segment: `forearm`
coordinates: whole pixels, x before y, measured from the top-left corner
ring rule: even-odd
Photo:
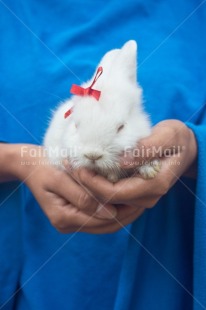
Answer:
[[[37,160],[36,156],[34,156],[34,158],[31,158],[30,150],[35,151],[36,149],[37,158],[38,156],[40,147],[35,145],[23,144],[12,144],[0,143],[0,183],[5,182],[17,180],[21,180],[25,179],[30,172],[31,166],[32,166],[31,159],[35,161]]]

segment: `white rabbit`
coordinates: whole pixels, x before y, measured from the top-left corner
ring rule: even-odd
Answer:
[[[126,175],[119,165],[119,156],[127,149],[133,149],[137,144],[140,139],[150,135],[151,131],[151,125],[147,114],[143,111],[142,102],[142,90],[136,81],[136,71],[137,45],[135,41],[131,40],[126,43],[122,48],[109,51],[103,58],[98,66],[103,68],[103,72],[100,78],[94,75],[90,81],[82,85],[82,88],[87,88],[92,89],[89,86],[96,77],[93,88],[99,91],[100,96],[99,100],[90,94],[84,95],[75,95],[68,100],[61,104],[54,114],[44,139],[44,144],[47,149],[50,160],[61,168],[62,159],[67,158],[74,169],[80,167],[85,167],[94,170],[108,179],[114,182]],[[160,165],[158,160],[154,160],[149,164],[137,168],[140,175],[144,178],[153,178],[160,169]],[[64,115],[70,108],[72,112],[70,116],[64,119]]]

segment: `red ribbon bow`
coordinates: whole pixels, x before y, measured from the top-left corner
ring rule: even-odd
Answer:
[[[70,90],[70,94],[71,93],[75,95],[84,96],[92,96],[97,100],[99,100],[101,93],[101,91],[97,90],[96,90],[92,88],[96,82],[103,72],[103,68],[101,67],[99,67],[97,71],[93,81],[91,85],[87,88],[84,88],[75,84],[73,84]],[[64,114],[64,118],[66,118],[72,113],[72,109],[70,109]]]

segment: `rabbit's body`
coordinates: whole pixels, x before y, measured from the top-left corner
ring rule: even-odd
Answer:
[[[73,168],[84,167],[94,170],[106,177],[111,181],[115,182],[124,175],[118,164],[120,154],[126,150],[134,148],[140,139],[150,135],[151,129],[151,125],[147,114],[143,111],[142,102],[142,90],[136,81],[136,41],[129,41],[121,49],[108,52],[103,58],[98,67],[103,67],[103,75],[95,82],[94,89],[102,91],[98,102],[92,95],[82,96],[74,96],[62,104],[60,106],[54,114],[49,127],[45,135],[44,144],[48,150],[48,154],[52,162],[60,167],[63,158],[68,158]],[[154,165],[142,166],[139,170],[140,174],[145,178],[154,177],[159,168],[158,162],[154,162]],[[66,119],[64,119],[64,113],[72,107],[72,114]],[[85,89],[90,85],[94,78],[90,81],[82,85]]]

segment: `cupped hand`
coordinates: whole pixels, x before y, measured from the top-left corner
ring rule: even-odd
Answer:
[[[65,233],[80,231],[92,233],[100,233],[108,231],[107,226],[109,226],[113,223],[116,212],[115,208],[111,204],[106,204],[103,208],[95,197],[90,194],[87,189],[80,185],[62,169],[63,170],[58,169],[50,164],[47,158],[43,155],[43,148],[33,145],[23,145],[18,147],[18,153],[23,153],[23,157],[18,155],[18,159],[15,163],[15,167],[18,167],[16,175],[20,180],[24,181],[31,191],[53,226],[60,232]],[[96,218],[96,210],[101,209]],[[21,146],[25,150],[22,152]]]
[[[154,179],[143,180],[135,171],[132,177],[123,179],[116,183],[111,183],[103,177],[85,169],[81,169],[71,172],[74,179],[88,189],[91,194],[99,201],[103,204],[111,204],[116,205],[117,214],[115,219],[109,228],[111,232],[115,231],[138,218],[143,213],[145,209],[153,207],[162,196],[166,194],[169,190],[180,177],[185,174],[194,174],[197,155],[197,147],[195,138],[193,132],[182,122],[174,120],[170,120],[159,123],[155,126],[151,135],[147,138],[141,140],[137,147],[144,146],[144,150],[149,150],[147,158],[142,155],[138,162],[159,157],[161,161],[161,169]],[[132,157],[130,152],[128,157],[126,153],[121,159],[122,167],[125,169],[138,166],[135,162],[137,158]]]

